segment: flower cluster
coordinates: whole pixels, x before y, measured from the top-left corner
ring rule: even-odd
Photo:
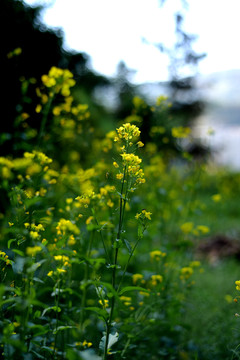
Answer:
[[[115,135],[111,132],[111,139],[114,135],[114,142],[123,142],[124,145],[119,148],[121,152],[120,155],[122,160],[121,165],[114,160],[113,165],[116,169],[120,169],[116,176],[117,179],[123,182],[128,183],[128,187],[130,191],[134,191],[134,186],[145,183],[144,173],[140,165],[142,163],[142,159],[141,159],[136,155],[134,153],[137,147],[139,148],[145,146],[141,141],[135,142],[140,135],[140,131],[138,127],[129,123],[124,123],[121,127],[117,129]]]
[[[7,254],[5,252],[1,251],[0,252],[0,260],[4,261],[6,264],[7,265],[11,264],[12,263],[10,259],[9,259]]]
[[[210,230],[208,226],[203,225],[199,225],[195,227],[194,226],[193,222],[186,222],[180,226],[182,232],[186,234],[190,234],[191,233],[196,236],[201,235],[207,234]]]
[[[138,221],[138,219],[144,220],[146,219],[151,220],[151,217],[152,213],[147,211],[144,209],[141,213],[137,213],[135,216],[135,217]]]
[[[240,291],[240,280],[237,280],[236,282],[235,280],[236,290]]]
[[[159,250],[155,250],[150,252],[150,256],[151,260],[160,261],[160,259],[166,256],[166,253]]]
[[[142,161],[138,156],[131,153],[131,154],[126,153],[122,153],[121,155],[123,164],[127,172],[127,175],[131,176],[129,177],[133,177],[137,180],[135,180],[136,184],[140,184],[145,183],[144,174],[143,170],[140,168],[140,164]],[[120,179],[124,178],[122,173],[119,174],[117,174],[117,178]],[[116,164],[113,165],[116,167]]]
[[[192,130],[188,127],[184,127],[180,126],[178,127],[173,127],[172,130],[172,136],[176,138],[186,138],[190,135],[191,131]]]
[[[115,142],[122,140],[120,139],[124,139],[128,141],[134,139],[132,138],[137,138],[140,136],[140,132],[139,128],[135,125],[131,125],[130,123],[128,123],[124,124],[119,128],[117,130],[117,135],[114,140]]]
[[[186,280],[190,278],[193,273],[193,271],[192,267],[188,266],[189,267],[183,267],[180,271],[180,279],[182,280]]]
[[[160,282],[161,284],[163,280],[163,276],[161,275],[152,275],[151,278],[151,285],[153,286],[157,286]]]
[[[53,88],[56,93],[62,92],[60,93],[64,96],[69,96],[70,92],[69,88],[75,85],[75,80],[71,79],[73,78],[73,74],[67,69],[61,69],[56,67],[52,67],[49,72],[48,75],[42,75],[41,79],[44,85],[49,88]]]
[[[67,231],[74,233],[76,235],[78,235],[80,232],[79,228],[73,223],[69,220],[67,220],[63,218],[61,218],[57,225],[56,230],[58,235],[65,235]]]
[[[143,278],[143,275],[141,274],[133,274],[132,276],[133,284],[137,284],[140,280],[141,282]]]
[[[27,247],[26,249],[26,253],[28,256],[32,256],[35,257],[38,252],[42,251],[42,247],[40,246],[34,246],[32,247]]]

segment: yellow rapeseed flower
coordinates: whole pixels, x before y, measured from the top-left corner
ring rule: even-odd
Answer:
[[[152,286],[156,286],[159,284],[157,283],[162,283],[163,279],[163,276],[161,275],[152,275],[151,278],[151,282]]]
[[[29,256],[34,256],[43,249],[39,246],[35,246],[33,247],[27,247],[26,250],[26,254]]]
[[[124,176],[124,174],[122,173],[118,173],[120,174],[116,174],[116,178],[119,180],[122,180]]]
[[[192,232],[194,225],[192,222],[187,222],[183,224],[180,226],[180,227],[182,231],[183,232],[187,234]]]
[[[143,275],[141,274],[136,273],[138,274],[134,274],[132,275],[133,283],[134,284],[136,284],[138,281],[143,279]]]
[[[213,194],[215,195],[211,195],[213,196],[211,197],[214,202],[220,202],[222,198],[220,194]]]
[[[180,279],[183,280],[187,280],[193,273],[193,269],[190,267],[183,267],[180,271]]]
[[[180,127],[173,127],[172,130],[172,136],[176,138],[187,138],[191,132],[191,129],[188,127],[178,126]]]
[[[159,250],[155,250],[150,252],[150,256],[151,260],[154,260],[159,261],[161,257],[162,258],[166,256],[166,253]]]
[[[235,280],[236,290],[240,291],[240,280],[237,280],[236,282]]]

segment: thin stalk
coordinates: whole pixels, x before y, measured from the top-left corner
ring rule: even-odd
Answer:
[[[58,280],[58,284],[56,285],[58,285],[57,296],[55,297],[56,307],[56,320],[55,335],[54,344],[53,355],[53,359],[55,358],[56,346],[57,335],[58,333],[57,331],[59,319],[58,314],[59,301],[60,295],[60,280]]]
[[[99,231],[101,238],[104,249],[107,259],[110,265],[111,261],[108,251],[107,250],[107,249],[104,239],[103,235],[101,230],[99,230]],[[95,214],[94,215],[97,226],[99,226],[99,224]]]
[[[46,126],[48,115],[50,111],[51,106],[54,98],[54,94],[53,96],[49,98],[48,102],[45,109],[44,108],[43,117],[41,124],[38,137],[37,147],[39,148],[41,144],[42,139],[44,131]]]
[[[111,308],[110,312],[109,319],[106,325],[106,338],[104,352],[103,360],[107,360],[108,344],[111,327],[111,326],[113,315],[115,304],[115,296],[113,296],[112,299],[111,304]],[[117,237],[117,240],[119,240],[121,236],[124,212],[123,199],[122,197],[124,188],[124,182],[126,175],[126,165],[124,168],[124,174],[122,182],[120,200],[119,221]],[[112,275],[112,286],[115,290],[116,276],[116,271],[118,255],[119,248],[118,247],[115,249],[114,264]]]
[[[131,252],[129,256],[128,260],[126,264],[121,278],[117,289],[117,293],[119,292],[120,288],[121,285],[123,280],[129,264],[135,250],[140,240],[139,236],[138,239]]]
[[[121,353],[121,357],[123,357],[126,351],[130,344],[130,339],[129,337],[126,343],[122,352]]]
[[[87,291],[86,286],[86,282],[88,278],[89,272],[89,265],[87,261],[84,271],[84,281],[83,285],[84,285],[82,297],[81,302],[81,308],[80,325],[80,329],[82,333],[83,331],[83,327],[84,313],[84,309],[86,301],[86,295]],[[91,250],[94,237],[94,231],[92,231],[91,234],[88,248],[87,253],[87,258],[89,258]]]

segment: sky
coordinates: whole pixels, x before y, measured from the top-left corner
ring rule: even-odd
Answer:
[[[240,0],[188,0],[188,9],[183,9],[181,0],[166,0],[164,6],[160,7],[160,0],[24,0],[28,5],[43,4],[48,5],[42,14],[42,22],[52,28],[62,28],[64,32],[64,47],[69,50],[74,50],[87,53],[91,58],[91,66],[94,70],[107,76],[116,76],[117,63],[124,61],[128,68],[135,70],[130,80],[135,83],[162,81],[167,80],[169,75],[168,69],[169,59],[167,55],[160,52],[155,44],[162,43],[169,48],[174,44],[175,38],[174,30],[175,26],[174,14],[181,10],[184,15],[184,30],[189,33],[198,35],[198,39],[194,44],[194,50],[200,53],[207,53],[207,57],[199,63],[198,70],[200,74],[207,74],[234,69],[240,69],[240,51],[238,47],[240,31]]]

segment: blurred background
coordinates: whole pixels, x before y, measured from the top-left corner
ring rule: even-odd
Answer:
[[[150,106],[159,95],[167,95],[173,104],[172,113],[180,119],[178,123],[192,127],[195,141],[188,150],[194,154],[204,154],[210,150],[215,161],[235,169],[240,169],[240,161],[238,154],[240,147],[240,90],[240,77],[238,41],[239,25],[238,17],[240,5],[238,0],[223,1],[165,0],[87,0],[2,0],[1,20],[2,42],[0,58],[3,66],[2,81],[5,91],[1,99],[4,105],[2,109],[1,136],[2,152],[8,153],[14,147],[11,135],[14,131],[12,121],[21,112],[22,100],[29,108],[34,101],[34,93],[30,94],[32,83],[39,81],[42,74],[47,73],[52,65],[70,69],[77,81],[77,90],[80,102],[90,104],[95,121],[106,130],[111,129],[114,121],[123,119],[131,113],[133,97],[137,95],[143,97]],[[36,117],[36,128],[40,125]],[[24,91],[29,95],[24,97]]]

